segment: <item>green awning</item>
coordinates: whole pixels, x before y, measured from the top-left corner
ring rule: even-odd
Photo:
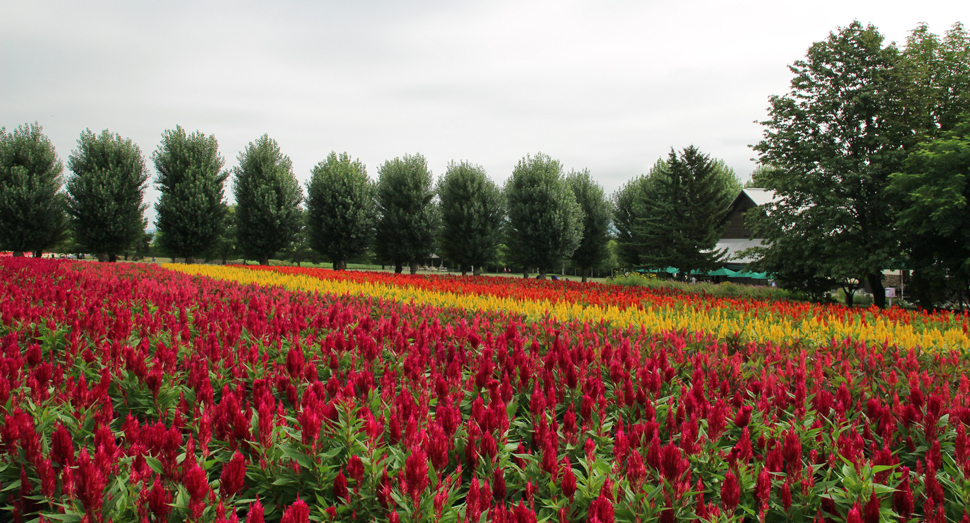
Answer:
[[[735,277],[738,278],[763,279],[768,279],[767,272],[750,272],[744,271],[736,273]]]
[[[723,268],[708,272],[708,276],[716,276],[735,277],[738,273],[729,269],[721,267]]]

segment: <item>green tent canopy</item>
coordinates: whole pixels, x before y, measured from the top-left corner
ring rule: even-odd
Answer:
[[[743,271],[736,273],[735,277],[738,278],[763,279],[768,279],[767,272],[751,272]]]
[[[706,273],[710,276],[716,276],[735,277],[738,273],[729,269],[721,267],[722,268]]]

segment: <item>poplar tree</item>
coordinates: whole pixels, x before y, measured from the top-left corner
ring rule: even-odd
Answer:
[[[250,143],[238,157],[238,165],[234,170],[235,177],[233,187],[236,204],[235,216],[238,248],[245,257],[258,260],[261,265],[268,265],[270,257],[287,247],[295,238],[300,229],[302,216],[300,207],[303,201],[302,190],[293,172],[291,159],[281,153],[277,142],[265,135]]]
[[[379,167],[377,187],[378,218],[375,242],[375,250],[379,259],[391,262],[395,267],[395,273],[402,273],[404,263],[408,264],[413,275],[417,272],[418,263],[433,254],[439,222],[438,210],[434,200],[435,196],[431,174],[424,156],[417,154],[389,160]]]
[[[540,152],[535,157],[527,156],[520,160],[503,190],[507,204],[506,242],[512,262],[521,266],[525,272],[534,267],[538,269],[538,279],[544,279],[547,273],[572,255],[580,244],[583,230],[583,212],[573,192],[565,180],[561,163]]]
[[[222,170],[225,161],[218,151],[218,143],[213,135],[206,136],[199,131],[189,135],[178,125],[175,130],[168,130],[163,133],[161,142],[152,158],[158,174],[154,184],[161,194],[156,205],[156,228],[160,232],[159,243],[163,251],[171,256],[184,258],[186,263],[193,263],[197,255],[213,252],[217,240],[223,228],[226,206],[224,202],[224,185],[229,173]]]
[[[143,214],[147,207],[142,201],[148,180],[147,169],[140,149],[133,142],[107,130],[98,135],[87,129],[80,136],[77,147],[68,158],[68,166],[72,173],[67,182],[67,203],[75,241],[87,250],[98,254],[99,261],[116,261],[117,254],[124,252],[142,238],[146,224]]]
[[[501,231],[504,208],[501,192],[497,185],[490,180],[482,167],[465,162],[451,162],[445,174],[439,181],[437,189],[440,199],[442,224],[440,240],[441,250],[444,258],[459,265],[463,276],[471,266],[476,275],[480,274],[484,265],[496,259],[501,238]]]
[[[332,151],[325,161],[319,163],[313,168],[311,178],[307,186],[308,201],[307,226],[310,247],[330,260],[335,270],[346,270],[347,261],[366,253],[373,239],[376,216],[375,187],[368,176],[364,164],[358,160],[354,160],[345,152],[338,155]]]
[[[24,124],[8,134],[5,128],[0,128],[0,249],[13,251],[15,256],[21,256],[25,250],[38,255],[63,239],[67,231],[67,220],[65,212],[65,197],[61,191],[63,166],[49,138],[43,134],[41,126]]]
[[[583,213],[582,228],[582,238],[577,248],[571,256],[571,260],[582,271],[582,281],[586,282],[593,269],[606,260],[609,256],[608,244],[610,239],[610,226],[612,218],[612,210],[609,202],[606,198],[602,187],[592,179],[588,170],[570,173],[567,180]]]

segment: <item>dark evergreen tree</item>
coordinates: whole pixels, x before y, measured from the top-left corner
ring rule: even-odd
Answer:
[[[21,256],[25,250],[37,255],[66,238],[67,222],[64,195],[61,191],[63,166],[58,157],[50,140],[44,135],[40,126],[36,124],[22,125],[9,134],[4,128],[0,128],[0,249],[13,251],[15,256]]]
[[[402,272],[403,264],[409,264],[411,274],[416,273],[420,261],[428,258],[434,251],[436,237],[440,221],[433,188],[432,175],[423,156],[417,154],[386,161],[378,170],[379,175],[377,186],[378,221],[376,229],[375,250],[377,257],[394,265],[396,274]]]
[[[269,258],[285,248],[293,241],[301,226],[301,206],[303,199],[302,190],[292,170],[292,163],[288,157],[282,154],[277,143],[265,135],[253,142],[238,156],[239,165],[235,168],[234,193],[236,205],[237,246],[246,258],[258,260],[261,265],[268,265]]]
[[[526,270],[537,267],[540,279],[544,279],[548,271],[570,257],[580,244],[583,228],[583,212],[563,175],[561,163],[540,152],[535,157],[527,156],[518,163],[503,190],[507,207],[506,242],[512,262]]]
[[[482,167],[465,162],[457,163],[451,162],[443,178],[439,180],[437,190],[440,200],[442,222],[440,244],[443,257],[451,262],[458,264],[464,276],[470,266],[476,275],[480,274],[484,265],[498,258],[498,247],[501,241],[501,232],[504,209],[501,192],[497,185],[489,179]]]
[[[592,179],[587,169],[580,172],[573,172],[567,177],[567,181],[583,213],[583,227],[582,238],[579,245],[571,256],[572,262],[582,271],[582,281],[586,282],[593,269],[609,258],[608,244],[610,239],[610,227],[612,219],[612,209],[601,186]]]
[[[693,271],[707,271],[717,268],[722,262],[724,253],[715,249],[729,206],[740,186],[733,172],[723,164],[703,154],[693,145],[678,154],[672,149],[658,176],[652,177],[652,190],[647,196],[651,199],[638,202],[636,209],[637,215],[634,230],[634,242],[638,248],[641,264],[646,267],[660,269],[668,267],[676,267],[683,280]]]
[[[178,125],[175,130],[168,130],[163,133],[161,142],[152,158],[158,173],[155,184],[161,195],[156,205],[156,229],[162,233],[159,239],[160,248],[170,256],[184,258],[186,263],[193,263],[196,256],[212,252],[216,241],[223,230],[226,207],[224,200],[224,185],[229,173],[222,170],[224,160],[218,151],[218,143],[213,135],[206,136],[199,131],[189,135]]]
[[[97,253],[100,261],[116,261],[117,254],[125,252],[143,236],[146,224],[143,214],[147,206],[142,202],[148,179],[147,169],[140,150],[131,140],[105,130],[99,136],[87,130],[81,133],[77,147],[68,158],[68,166],[72,173],[67,182],[67,201],[75,241],[89,251]]]
[[[327,159],[314,167],[307,189],[308,197],[308,234],[309,244],[314,250],[331,260],[334,270],[345,270],[347,261],[365,253],[369,248],[373,239],[376,220],[375,186],[368,177],[364,164],[345,153],[338,155],[332,151]]]
[[[615,192],[612,197],[612,204],[614,212],[613,224],[616,230],[616,253],[619,262],[627,268],[633,268],[641,265],[639,251],[640,245],[636,239],[636,220],[646,212],[645,203],[653,199],[653,178],[660,175],[665,167],[665,162],[661,158],[652,167],[647,175],[640,175],[628,181]]]

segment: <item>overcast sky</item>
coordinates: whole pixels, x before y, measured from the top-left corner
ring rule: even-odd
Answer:
[[[609,193],[674,149],[692,145],[728,163],[744,181],[755,166],[749,145],[758,142],[770,95],[786,93],[792,76],[786,66],[804,57],[807,47],[855,19],[876,25],[887,39],[901,43],[920,21],[940,35],[970,13],[965,1],[663,1],[367,1],[339,2],[84,1],[0,0],[0,125],[10,129],[26,122],[40,122],[65,163],[83,129],[115,131],[139,144],[154,178],[150,157],[165,130],[177,126],[216,135],[229,169],[245,146],[266,132],[292,160],[296,176],[305,184],[311,168],[333,150],[361,158],[374,178],[382,161],[407,154],[423,153],[436,177],[443,174],[450,160],[465,160],[481,165],[502,185],[520,158],[540,151],[560,160],[567,170],[587,168]],[[146,197],[153,204],[157,193],[152,189]]]

